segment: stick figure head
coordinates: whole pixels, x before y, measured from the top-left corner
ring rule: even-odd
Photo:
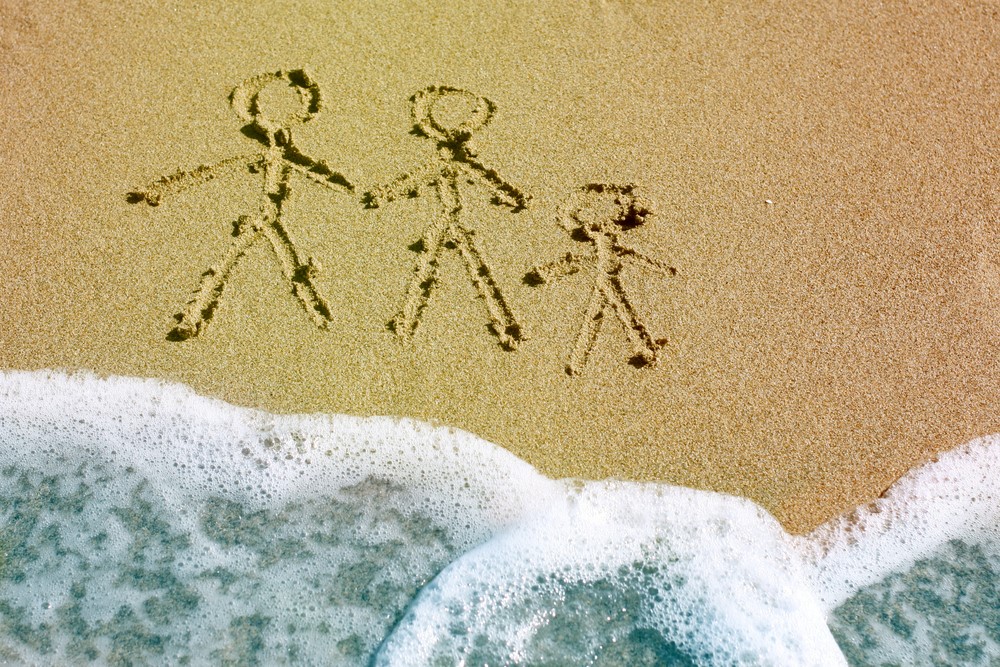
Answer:
[[[261,74],[246,80],[238,85],[229,96],[230,104],[237,115],[250,124],[250,128],[265,137],[268,143],[284,144],[289,142],[291,126],[307,122],[316,116],[321,109],[322,103],[319,87],[305,68]],[[266,93],[277,93],[282,85],[290,88],[295,97],[292,110],[280,108],[286,106],[276,102],[277,94],[270,99]]]
[[[582,231],[588,238],[592,233],[614,234],[636,228],[646,222],[651,213],[648,202],[636,193],[634,184],[616,185],[612,184],[588,183],[578,189],[568,198],[559,216],[559,224],[570,232]]]
[[[449,144],[462,144],[468,141],[474,132],[488,124],[496,108],[494,103],[488,99],[458,88],[443,86],[430,86],[414,94],[411,98],[414,129],[424,135]]]

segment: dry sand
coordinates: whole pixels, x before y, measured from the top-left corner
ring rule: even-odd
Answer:
[[[170,379],[235,403],[280,411],[403,415],[461,427],[496,442],[553,476],[655,480],[749,496],[769,509],[791,530],[801,531],[874,496],[909,467],[976,435],[1000,431],[1000,219],[999,208],[1000,15],[996,2],[746,2],[724,7],[702,2],[296,3],[0,2],[0,277],[0,367],[80,369]],[[324,95],[325,108],[293,135],[299,151],[327,162],[358,186],[356,195],[336,193],[300,177],[282,214],[294,244],[323,265],[314,281],[333,318],[323,331],[295,298],[268,244],[252,245],[233,270],[208,328],[184,343],[166,339],[205,269],[223,260],[238,216],[257,211],[262,178],[244,171],[212,180],[151,206],[128,203],[125,194],[176,170],[263,150],[229,106],[227,95],[248,76],[308,66]],[[401,308],[420,253],[410,249],[439,214],[433,190],[365,210],[359,194],[433,159],[434,140],[412,134],[409,97],[430,84],[459,87],[496,102],[493,120],[474,135],[479,161],[533,198],[523,212],[491,205],[486,190],[471,188],[462,215],[527,338],[515,352],[501,349],[457,249],[444,249],[436,285],[409,345],[385,326]],[[582,373],[572,378],[564,370],[587,307],[593,276],[585,270],[540,287],[522,282],[530,268],[588,248],[557,225],[559,205],[587,182],[636,185],[654,214],[621,240],[678,270],[674,277],[626,267],[621,283],[653,337],[669,339],[655,368],[633,368],[624,329],[610,316]]]

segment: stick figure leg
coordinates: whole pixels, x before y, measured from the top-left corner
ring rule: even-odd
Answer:
[[[209,268],[203,273],[199,287],[194,296],[186,305],[183,311],[174,316],[178,323],[168,334],[168,340],[181,341],[198,336],[212,319],[231,271],[246,252],[260,238],[262,231],[261,220],[242,215],[234,225],[235,238],[230,245],[222,262]]]
[[[593,290],[581,328],[573,347],[566,370],[569,375],[577,375],[582,371],[597,340],[604,317],[604,313],[609,301],[600,286],[595,286]]]
[[[611,283],[612,292],[608,296],[608,301],[622,324],[626,334],[635,351],[634,356],[630,359],[630,363],[638,367],[656,364],[657,353],[663,342],[654,340],[645,326],[639,319],[635,309],[629,300],[622,286],[617,278],[612,278]]]
[[[298,252],[289,234],[280,221],[280,217],[276,216],[272,221],[266,223],[263,233],[270,243],[281,264],[283,273],[291,284],[294,296],[302,305],[314,323],[321,328],[327,328],[332,321],[332,314],[328,303],[319,291],[314,282],[319,268],[312,256],[304,263],[300,258]]]
[[[508,350],[516,349],[518,343],[524,339],[522,330],[496,282],[491,270],[486,263],[475,242],[475,238],[473,232],[453,224],[454,236],[472,281],[484,302],[490,317],[490,327],[499,339],[502,347]]]
[[[406,297],[402,310],[389,322],[389,328],[400,338],[409,339],[413,336],[429,300],[430,295],[437,280],[437,273],[439,266],[439,255],[446,241],[447,220],[443,217],[428,228],[416,249],[420,252],[420,257],[414,269],[413,275],[407,287]]]

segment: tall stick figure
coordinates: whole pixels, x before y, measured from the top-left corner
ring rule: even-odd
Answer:
[[[574,345],[566,370],[572,376],[580,373],[596,343],[605,314],[610,309],[621,324],[634,350],[630,363],[638,367],[651,366],[656,363],[658,350],[666,343],[666,339],[654,339],[639,318],[621,282],[620,275],[626,259],[635,260],[656,271],[671,276],[676,275],[676,269],[624,245],[620,240],[620,235],[645,223],[651,211],[635,193],[633,185],[587,184],[577,191],[560,213],[559,222],[575,241],[590,244],[594,251],[583,256],[568,252],[562,259],[532,269],[525,277],[525,283],[539,285],[577,272],[586,267],[594,267],[595,280],[583,324]]]
[[[257,213],[240,216],[233,226],[233,240],[221,262],[206,270],[193,297],[175,318],[177,324],[167,337],[171,340],[186,340],[199,335],[212,319],[232,270],[251,247],[264,239],[269,243],[295,296],[318,327],[325,328],[332,320],[330,308],[314,283],[319,266],[311,256],[304,262],[281,218],[292,194],[289,185],[293,173],[304,176],[307,180],[337,191],[353,191],[353,187],[344,176],[331,170],[325,162],[305,156],[293,143],[291,126],[308,122],[318,114],[322,105],[319,87],[304,69],[262,74],[244,81],[233,90],[229,99],[234,112],[248,124],[243,131],[265,145],[264,152],[232,157],[211,165],[203,165],[191,171],[181,171],[162,177],[145,188],[128,193],[130,203],[145,202],[151,206],[158,206],[163,198],[205,183],[223,174],[242,171],[263,174],[263,189]],[[261,93],[271,84],[285,82],[297,95],[300,109],[283,118],[271,119],[262,108]]]
[[[470,278],[487,309],[490,329],[504,349],[513,350],[525,337],[477,242],[474,231],[462,223],[463,187],[476,184],[484,186],[492,193],[492,204],[509,206],[515,213],[526,207],[528,197],[500,177],[498,173],[479,162],[470,141],[474,132],[488,124],[495,110],[494,102],[457,88],[432,86],[416,93],[411,99],[415,134],[435,140],[438,149],[436,157],[424,165],[366,193],[362,200],[366,207],[374,208],[404,196],[417,197],[422,187],[433,186],[440,204],[440,216],[425,231],[421,240],[411,247],[421,255],[414,269],[402,310],[389,322],[390,329],[403,339],[412,339],[437,280],[442,249],[457,249],[465,264]],[[468,106],[467,118],[458,123],[448,119],[449,106],[463,103]]]

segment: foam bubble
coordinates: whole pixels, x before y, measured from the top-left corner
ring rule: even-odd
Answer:
[[[817,593],[830,613],[830,626],[851,664],[964,665],[991,665],[1000,657],[1000,503],[1000,480],[997,476],[1000,460],[1000,437],[990,435],[943,454],[933,461],[914,469],[891,486],[878,500],[817,529],[813,534],[798,540]]]
[[[380,652],[375,664],[561,664],[838,665],[844,662],[796,560],[785,544],[786,535],[774,519],[747,500],[674,487],[612,482],[562,486],[564,493],[550,505],[453,563],[425,589]]]
[[[418,590],[451,560],[546,501],[552,484],[514,456],[468,434],[403,420],[316,416],[278,417],[199,397],[183,387],[135,379],[6,372],[0,380],[0,658],[29,663],[132,660],[223,662],[364,663]]]
[[[860,589],[906,569],[953,539],[981,545],[995,554],[1000,544],[1000,449],[1000,436],[988,436],[937,456],[936,460],[913,469],[890,487],[881,498],[844,516],[834,519],[798,541],[798,548],[812,566],[814,586],[828,610],[835,608]]]
[[[424,664],[441,660],[460,664],[845,664],[825,621],[831,613],[840,639],[867,630],[842,623],[844,600],[881,599],[870,586],[897,587],[907,568],[942,560],[962,577],[968,562],[998,565],[995,469],[1000,447],[998,437],[979,440],[911,473],[874,504],[801,538],[790,537],[767,512],[747,500],[664,485],[549,480],[510,453],[467,433],[398,419],[327,415],[277,416],[197,396],[185,387],[147,380],[44,373],[0,372],[0,660],[30,663],[144,661],[183,663]]]

